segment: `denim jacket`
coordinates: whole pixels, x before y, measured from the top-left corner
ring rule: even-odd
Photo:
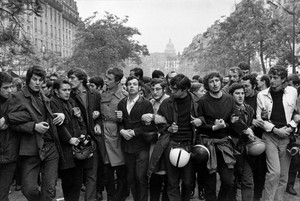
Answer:
[[[297,94],[297,90],[294,87],[288,86],[283,89],[284,91],[282,100],[285,113],[286,123],[292,126],[292,127],[296,127],[298,125],[292,120],[294,112],[296,109]],[[262,119],[261,115],[263,110],[267,111],[267,115],[268,119],[270,119],[273,106],[273,102],[272,97],[270,93],[270,88],[268,88],[258,93],[257,98],[257,119]],[[264,120],[264,127],[263,129],[267,132],[271,132],[274,127],[273,123],[267,120]]]

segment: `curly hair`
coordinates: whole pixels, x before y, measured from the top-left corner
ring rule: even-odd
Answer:
[[[203,79],[204,88],[208,91],[209,91],[209,80],[215,77],[216,77],[220,79],[220,81],[222,86],[222,76],[218,73],[220,72],[213,71],[215,72],[211,72],[205,75],[205,77]]]

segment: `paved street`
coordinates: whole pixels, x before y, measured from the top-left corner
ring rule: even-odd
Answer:
[[[285,197],[284,200],[287,201],[299,201],[300,199],[300,186],[299,179],[297,179],[295,185],[295,189],[298,193],[298,195],[297,196],[293,196],[289,194],[285,193]],[[26,200],[22,194],[21,191],[12,191],[12,192],[9,197],[10,201],[26,201]],[[60,185],[60,181],[58,182],[57,191],[57,201],[61,201],[64,199],[58,199],[63,197],[62,192]],[[197,192],[192,200],[191,198],[191,201],[198,201],[197,196],[198,195]],[[238,190],[238,201],[241,201],[240,192],[240,190]],[[133,201],[133,199],[130,195],[130,197],[128,197],[126,201]],[[81,200],[85,200],[83,198],[83,193],[81,193]],[[106,200],[106,195],[104,195],[104,201]]]

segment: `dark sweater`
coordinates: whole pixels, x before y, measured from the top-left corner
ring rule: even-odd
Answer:
[[[203,134],[207,135],[212,138],[218,138],[220,139],[232,134],[233,132],[230,126],[229,125],[231,120],[231,116],[234,115],[238,116],[239,114],[234,100],[230,95],[224,94],[219,98],[215,98],[213,97],[208,93],[201,97],[200,99],[198,103],[199,103],[198,112],[199,116],[204,118],[206,123],[199,127],[198,130],[201,134]],[[220,129],[216,131],[213,131],[212,128],[216,119],[222,119],[224,120],[226,124],[226,128]],[[245,125],[239,125],[239,129],[238,133],[242,132],[240,130],[246,129],[248,127]]]
[[[251,106],[253,109],[256,115],[257,101],[257,95],[256,94],[253,96],[249,97],[245,97],[245,103]]]
[[[176,141],[176,139],[180,141],[183,140],[191,140],[192,138],[192,127],[190,122],[191,120],[191,98],[190,94],[187,94],[187,96],[181,99],[173,99],[176,101],[178,110],[178,118],[177,122],[176,122],[178,126],[178,130],[177,134],[172,136],[174,141]]]
[[[34,99],[36,102],[42,114],[43,120],[44,122],[48,122],[49,124],[47,117],[47,110],[41,95],[40,92],[37,92],[33,91],[29,86],[28,88],[30,93],[33,95]],[[52,136],[50,128],[50,129],[43,134],[43,138],[44,140],[50,142],[48,141],[53,141],[53,136]]]
[[[285,115],[284,107],[282,102],[283,92],[284,94],[283,90],[282,90],[275,92],[271,90],[270,89],[270,93],[272,97],[273,102],[273,106],[272,111],[270,118],[271,122],[275,125],[276,128],[280,128],[286,125],[286,119],[284,113]]]

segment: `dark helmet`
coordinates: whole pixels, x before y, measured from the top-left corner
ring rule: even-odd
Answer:
[[[80,143],[76,146],[73,146],[73,155],[76,159],[81,160],[88,159],[86,158],[91,158],[95,149],[95,143],[91,140],[89,136],[82,138],[78,138],[80,139]]]
[[[259,138],[255,136],[251,137],[249,137],[249,139],[247,143],[246,144],[246,153],[250,155],[256,156],[262,154],[265,150],[266,146],[264,142]]]
[[[195,145],[192,149],[192,153],[191,156],[194,163],[200,165],[198,164],[206,163],[208,160],[210,156],[210,153],[208,149],[203,145],[197,144],[199,145]]]
[[[158,139],[158,133],[156,132],[146,132],[142,134],[143,136],[144,141],[148,142],[149,143],[156,142]]]

